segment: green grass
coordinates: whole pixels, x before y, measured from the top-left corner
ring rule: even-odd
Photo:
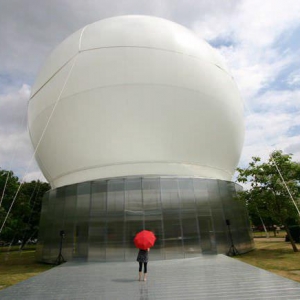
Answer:
[[[279,235],[279,237],[274,237],[270,234],[270,238],[255,238],[255,250],[243,255],[237,256],[235,258],[242,261],[255,266],[269,271],[284,277],[300,282],[300,252],[295,252],[293,252],[292,248],[290,243],[285,242],[283,237]],[[300,245],[297,244],[298,249],[300,250]]]
[[[18,251],[18,247],[12,247],[8,253],[7,248],[3,247],[0,248],[0,290],[15,284],[38,274],[52,268],[54,266],[38,263],[35,260],[35,246],[29,247],[25,250],[21,251]]]

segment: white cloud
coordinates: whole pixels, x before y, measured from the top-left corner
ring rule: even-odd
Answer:
[[[257,0],[248,0],[246,1],[242,1],[237,12],[237,16],[235,24],[235,28],[232,28],[235,39],[245,45],[256,45],[256,48],[265,48],[272,45],[280,36],[284,32],[287,30],[291,30],[299,24],[300,10],[300,4],[298,0],[288,0],[284,1],[280,0],[267,0],[263,1]]]
[[[206,15],[204,19],[195,22],[194,28],[199,35],[214,43],[224,57],[241,91],[241,95],[245,102],[246,116],[246,135],[245,144],[239,165],[246,166],[253,156],[260,156],[265,160],[272,151],[276,149],[294,153],[294,160],[300,160],[299,140],[300,136],[299,124],[300,116],[300,90],[289,90],[288,86],[281,90],[277,88],[283,82],[277,82],[280,75],[288,69],[298,64],[299,59],[298,55],[290,51],[289,45],[278,47],[282,38],[290,35],[300,24],[300,2],[296,0],[280,1],[273,1],[245,0],[234,4],[230,13],[223,14],[218,12]],[[298,69],[288,76],[286,82],[294,88],[298,86],[300,82]],[[297,128],[291,137],[290,130]]]
[[[251,103],[248,105],[260,111],[271,111],[275,113],[280,112],[286,112],[291,114],[295,114],[295,113],[300,111],[300,90],[283,90],[279,91],[273,90],[269,90],[261,95],[251,99]],[[296,120],[291,120],[289,121],[293,122]]]
[[[29,99],[30,91],[30,87],[24,83],[23,86],[18,90],[13,90],[6,94],[0,95],[0,131],[3,132],[10,133],[14,131],[26,128],[26,124],[27,100]]]
[[[23,177],[23,181],[25,182],[29,182],[34,180],[38,181],[37,180],[44,182],[48,182],[47,181],[43,175],[40,171],[33,171],[28,173]]]
[[[29,172],[35,172],[39,170],[33,157],[33,151],[27,129],[27,104],[30,93],[30,87],[25,84],[17,90],[13,90],[9,87],[10,93],[0,95],[0,165],[1,169],[13,170],[20,179]]]
[[[39,169],[33,157],[33,151],[29,137],[28,133],[25,131],[7,135],[0,133],[0,141],[1,145],[0,150],[0,168],[8,170],[13,170],[15,174],[21,179],[28,173],[38,171]]]
[[[194,22],[194,30],[205,39],[211,41],[217,39],[230,40],[237,44],[241,44],[243,47],[252,45],[258,48],[265,48],[270,46],[287,30],[291,30],[295,28],[299,25],[300,9],[300,4],[298,0],[289,0],[285,1],[279,0],[246,0],[242,1],[228,1],[225,4],[224,1],[218,2],[219,9],[207,12],[205,12],[203,19]]]
[[[285,1],[277,0],[272,1],[268,0],[263,1],[257,0],[247,0],[237,2],[231,8],[231,13],[223,14],[219,12],[208,15],[202,20],[195,22],[194,28],[199,35],[210,41],[215,41],[220,44],[219,49],[221,53],[225,58],[239,87],[244,98],[248,99],[252,97],[260,90],[275,80],[279,73],[294,61],[299,59],[287,50],[282,52],[273,45],[280,40],[282,35],[292,31],[299,25],[300,15],[300,3],[296,0],[289,0]]]
[[[300,87],[300,71],[298,70],[292,73],[288,76],[287,81],[288,85],[289,85],[293,87],[295,86]]]
[[[285,152],[294,154],[293,159],[299,161],[300,161],[300,146],[299,142],[300,138],[300,114],[297,110],[295,114],[284,113],[274,109],[274,111],[263,113],[262,112],[249,115],[246,119],[246,136],[240,165],[245,166],[250,160],[252,156],[260,156],[265,160],[272,151],[277,150],[282,150]],[[290,135],[290,130],[294,128],[298,130],[292,135]]]

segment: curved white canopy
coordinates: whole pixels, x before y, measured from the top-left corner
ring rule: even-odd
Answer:
[[[76,32],[59,45],[48,58],[33,87],[28,109],[28,124],[33,146],[37,148],[36,157],[42,171],[53,187],[102,178],[137,175],[194,176],[230,180],[238,162],[242,147],[244,135],[242,102],[235,83],[215,50],[184,27],[163,19],[145,16],[125,16],[107,19],[91,24]]]

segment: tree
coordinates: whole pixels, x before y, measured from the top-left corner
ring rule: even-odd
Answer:
[[[18,215],[17,219],[21,220],[23,224],[23,228],[21,231],[21,239],[22,243],[21,247],[22,249],[29,239],[36,239],[38,234],[40,216],[42,201],[43,196],[50,188],[49,184],[44,182],[38,181],[33,181],[29,182],[24,182],[20,190],[20,194],[17,200],[18,200]],[[17,210],[14,210],[14,214],[16,214]]]
[[[7,210],[10,204],[10,203],[14,196],[17,190],[19,185],[19,181],[18,177],[15,176],[12,171],[8,171],[0,169],[0,206],[4,207]]]
[[[0,173],[0,227],[1,227],[7,215],[10,206],[19,185],[18,177],[15,176],[12,171],[2,170],[1,168]],[[8,216],[6,222],[7,226],[4,227],[1,233],[0,237],[0,241],[11,241],[14,235],[14,233],[11,216]]]
[[[237,181],[243,183],[250,182],[250,189],[243,191],[238,194],[239,198],[244,200],[250,212],[259,212],[259,214],[274,221],[274,224],[284,225],[288,237],[291,243],[293,249],[296,253],[298,250],[295,242],[291,235],[289,227],[291,218],[295,224],[299,224],[299,208],[300,176],[300,164],[292,161],[292,156],[289,154],[285,154],[281,151],[275,151],[271,153],[267,162],[262,163],[260,157],[253,157],[248,167],[244,169],[238,168],[238,173]]]
[[[1,233],[0,241],[9,242],[14,242],[20,240],[22,241],[21,248],[26,244],[28,240],[37,238],[39,223],[42,200],[44,193],[51,188],[48,183],[37,181],[26,182],[20,183],[18,177],[14,176],[13,172],[10,171],[0,170],[0,191],[2,198],[2,202],[0,206],[0,227],[5,220],[5,225]],[[14,201],[12,208],[9,214],[8,213],[13,201]]]

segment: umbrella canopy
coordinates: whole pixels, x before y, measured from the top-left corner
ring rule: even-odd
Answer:
[[[134,243],[137,248],[145,250],[152,247],[154,245],[156,238],[153,232],[151,231],[145,230],[140,231],[142,232],[137,233],[134,239]]]

